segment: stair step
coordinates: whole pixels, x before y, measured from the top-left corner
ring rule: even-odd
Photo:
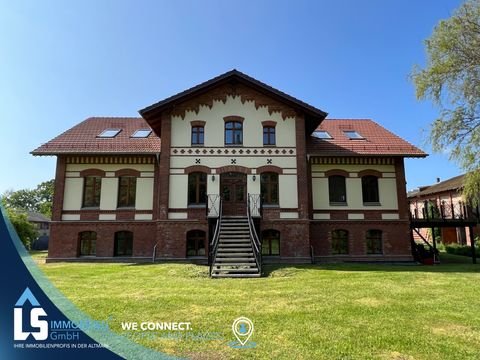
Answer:
[[[240,256],[244,256],[248,257],[253,256],[253,251],[248,252],[238,252],[232,253],[228,251],[218,251],[217,253],[217,257],[221,257]]]
[[[260,275],[262,274],[256,273],[248,274],[250,273],[242,274],[234,274],[236,273],[228,274],[221,273],[219,274],[212,274],[212,277],[221,278],[229,278],[227,277],[236,278],[254,278],[262,276]]]
[[[227,272],[232,273],[258,273],[258,269],[256,268],[250,268],[246,269],[215,269],[211,272],[216,273],[223,273]]]
[[[219,255],[226,254],[231,254],[236,255],[241,253],[242,254],[246,253],[251,254],[253,254],[253,250],[250,248],[219,248],[217,252],[217,254],[221,254]]]
[[[212,265],[212,270],[215,270],[213,269],[214,267],[233,266],[254,267],[257,268],[257,267],[255,262],[231,262],[225,263],[227,262],[223,262],[221,263],[215,263]]]
[[[222,257],[218,258],[218,256],[215,260],[215,263],[219,262],[224,263],[228,263],[228,262],[232,263],[247,262],[251,263],[255,263],[255,258],[253,257]]]
[[[240,250],[244,251],[249,250],[251,250],[251,245],[249,244],[233,244],[229,246],[224,245],[220,244],[218,247],[218,250],[236,251]]]
[[[222,232],[231,233],[249,233],[249,229],[247,228],[236,228],[222,227],[220,231]]]

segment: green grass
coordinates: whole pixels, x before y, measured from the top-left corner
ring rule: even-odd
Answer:
[[[478,359],[480,355],[480,265],[468,264],[469,259],[453,255],[441,256],[445,263],[437,266],[377,265],[351,264],[277,266],[266,266],[267,277],[257,279],[210,279],[204,266],[177,264],[135,265],[129,264],[41,263],[42,254],[35,254],[36,259],[45,273],[61,291],[81,309],[97,320],[103,320],[114,314],[115,320],[109,324],[114,331],[127,336],[145,346],[174,355],[198,359],[363,359]],[[120,321],[191,321],[194,333],[219,333],[223,340],[209,340],[144,338],[139,334],[133,336],[121,331]],[[258,344],[254,349],[231,349],[227,343],[234,340],[230,324],[239,316],[246,316],[254,322],[255,330],[251,340]]]

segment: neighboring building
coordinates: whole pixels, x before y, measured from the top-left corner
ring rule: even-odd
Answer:
[[[141,118],[90,118],[33,151],[33,155],[56,155],[57,159],[53,213],[48,261],[83,257],[110,259],[117,257],[140,260],[151,258],[154,253],[159,260],[206,260],[222,200],[223,217],[247,216],[247,200],[254,216],[263,213],[256,223],[262,242],[263,261],[300,262],[321,261],[357,260],[364,261],[410,261],[412,257],[410,246],[409,223],[405,184],[404,157],[426,157],[425,153],[370,120],[325,120],[326,113],[237,71],[233,70],[141,110]]]
[[[44,215],[40,213],[32,211],[27,211],[27,220],[34,225],[39,237],[42,236],[46,236],[48,237],[50,233],[50,219]]]
[[[47,250],[48,246],[50,231],[50,219],[43,214],[31,211],[27,211],[27,218],[29,222],[33,224],[38,234],[38,236],[35,240],[31,245],[32,250]]]
[[[408,193],[408,199],[410,211],[412,219],[424,219],[431,218],[444,219],[447,225],[454,220],[457,226],[447,226],[438,229],[441,240],[444,244],[457,243],[463,245],[471,245],[469,225],[462,225],[462,221],[476,218],[475,210],[466,205],[462,192],[465,175],[460,175],[444,181],[437,180],[436,184],[421,187]],[[423,228],[418,230],[421,236],[431,242],[431,229]],[[474,236],[480,235],[479,226],[473,228]],[[415,240],[419,240],[419,236],[414,233]]]

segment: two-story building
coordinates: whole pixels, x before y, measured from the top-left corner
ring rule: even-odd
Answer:
[[[225,218],[224,225],[236,218],[254,217],[264,261],[298,262],[341,260],[388,261],[411,261],[411,257],[404,163],[404,157],[426,157],[425,153],[370,120],[325,120],[327,113],[290,96],[240,72],[233,70],[141,110],[141,118],[89,118],[33,151],[34,155],[57,155],[54,204],[48,260],[83,259],[119,259],[139,260],[154,257],[160,260],[207,260],[209,245],[214,240],[216,220]]]

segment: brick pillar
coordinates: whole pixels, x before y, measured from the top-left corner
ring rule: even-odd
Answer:
[[[306,151],[306,146],[305,121],[302,115],[297,115],[295,119],[296,139],[297,163],[297,177],[298,199],[298,205],[299,219],[309,219],[309,188],[310,188],[307,168]]]
[[[168,219],[169,195],[169,183],[170,161],[171,133],[171,116],[168,114],[162,114],[161,123],[161,148],[159,168],[159,196],[158,219],[163,220]]]
[[[409,220],[408,210],[409,212],[408,206],[406,188],[406,184],[404,162],[404,158],[395,158],[395,167],[396,183],[398,203],[399,214],[399,218],[403,220]]]
[[[66,161],[66,157],[61,155],[57,155],[56,171],[54,189],[53,203],[52,208],[52,221],[61,221],[63,205],[64,193],[65,183]]]

